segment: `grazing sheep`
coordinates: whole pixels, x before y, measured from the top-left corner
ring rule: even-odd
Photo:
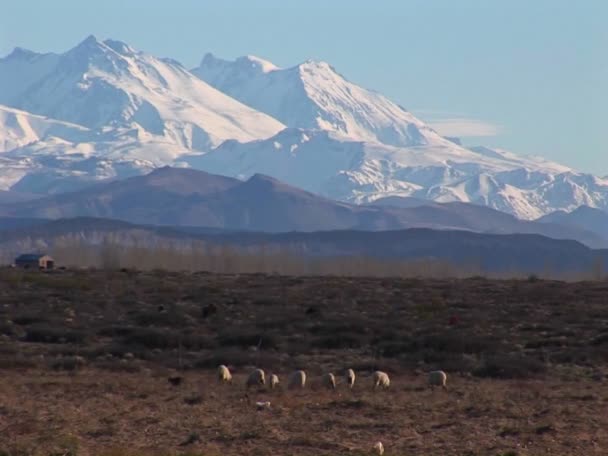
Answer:
[[[390,385],[390,380],[388,374],[384,372],[380,371],[375,371],[372,376],[374,389],[379,388],[379,387],[385,389],[389,387]]]
[[[265,374],[263,370],[261,369],[255,369],[255,370],[251,372],[247,379],[246,383],[246,387],[248,388],[252,386],[261,386],[265,385]]]
[[[377,454],[381,456],[383,455],[384,451],[384,447],[382,443],[383,442],[378,441],[373,445],[372,450]]]
[[[336,381],[335,377],[333,373],[328,373],[322,376],[322,384],[329,389],[331,389],[335,390],[336,388]]]
[[[348,387],[352,389],[354,385],[356,377],[354,372],[353,369],[348,369],[346,372],[346,382],[348,386]]]
[[[280,380],[279,382],[279,378],[276,374],[272,374],[270,377],[269,384],[270,382],[270,388],[273,389],[277,388],[279,386]]]
[[[256,407],[258,411],[266,410],[270,410],[271,404],[269,401],[266,401],[262,402],[256,402]]]
[[[302,370],[297,370],[290,375],[288,382],[288,389],[304,389],[306,382],[306,373]]]
[[[432,387],[436,386],[440,386],[444,389],[447,389],[446,385],[447,377],[446,373],[440,370],[436,371],[433,371],[429,373],[428,379],[429,383]]]
[[[220,383],[228,383],[232,381],[232,376],[228,368],[224,365],[220,365],[218,368],[218,379]]]

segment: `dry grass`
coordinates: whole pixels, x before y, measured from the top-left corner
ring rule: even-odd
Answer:
[[[579,283],[533,281],[381,279],[336,277],[285,277],[273,275],[225,275],[124,271],[68,271],[51,274],[0,270],[0,455],[314,455],[369,454],[371,444],[381,439],[389,455],[608,455],[608,284],[599,282]],[[284,382],[291,369],[306,368],[311,387],[300,393],[253,391],[246,395],[243,378],[254,364],[280,374]],[[338,374],[352,366],[360,375],[353,393],[341,386],[336,394],[316,387],[320,373],[330,370]],[[426,389],[424,372],[437,368],[448,370],[449,392]],[[388,392],[371,392],[369,374],[377,367],[389,371],[393,382]],[[220,363],[229,364],[235,373],[235,384],[223,387],[215,382],[214,369]],[[255,411],[256,400],[270,400],[271,411]],[[181,385],[173,386],[166,380],[173,374],[184,377]]]
[[[179,388],[170,386],[163,371],[114,374],[87,368],[75,375],[36,371],[5,371],[0,382],[0,426],[5,454],[66,454],[91,455],[143,454],[258,455],[274,454],[315,455],[366,454],[374,441],[381,440],[387,449],[387,454],[402,455],[454,454],[487,455],[515,454],[520,455],[602,455],[608,448],[608,385],[587,379],[572,381],[562,379],[509,381],[480,380],[451,375],[449,392],[427,390],[422,376],[396,376],[390,391],[374,393],[369,390],[369,378],[361,379],[352,393],[341,387],[336,393],[310,390],[298,393],[276,392],[255,392],[245,395],[243,375],[237,377],[235,385],[222,387],[216,383],[213,375],[206,372],[188,372]],[[270,400],[271,411],[256,412],[254,400]]]

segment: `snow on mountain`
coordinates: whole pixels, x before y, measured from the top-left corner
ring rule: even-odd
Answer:
[[[608,178],[598,178],[537,157],[523,157],[504,150],[481,147],[467,149],[453,138],[445,138],[386,97],[349,82],[326,63],[310,61],[285,70],[257,57],[247,56],[230,63],[207,54],[199,67],[190,72],[174,60],[162,59],[140,52],[117,40],[100,41],[92,36],[64,54],[40,54],[18,48],[0,62],[0,190],[16,190],[28,193],[58,193],[82,188],[92,183],[142,174],[160,166],[188,166],[243,179],[261,173],[330,198],[359,203],[385,198],[409,198],[441,202],[461,201],[485,205],[529,220],[557,210],[571,211],[582,204],[608,210]]]
[[[608,212],[587,206],[583,205],[571,212],[562,211],[558,211],[545,215],[537,221],[544,223],[550,223],[573,227],[581,227],[596,234],[604,239],[608,238]]]
[[[466,175],[466,168],[473,168],[477,172],[481,169],[487,169],[495,172],[503,170],[497,162],[464,149],[438,146],[403,148],[351,140],[336,133],[318,130],[286,129],[272,138],[243,144],[236,141],[228,141],[207,154],[194,156],[183,159],[193,166],[212,172],[246,179],[256,173],[269,175],[302,188],[337,199],[353,200],[359,202],[375,199],[376,195],[403,192],[408,193],[422,189],[440,179],[459,180]]]
[[[271,63],[252,56],[241,57],[232,62],[220,59],[207,53],[199,66],[191,71],[213,86],[244,103],[278,119],[289,127],[309,129],[320,129],[338,132],[356,140],[371,141],[397,146],[440,145],[448,141],[410,113],[380,94],[363,88],[347,80],[328,63],[309,60],[292,68],[280,69]]]
[[[218,91],[190,73],[177,62],[158,58],[136,51],[125,43],[112,40],[101,42],[92,36],[63,54],[39,54],[18,48],[0,61],[0,102],[8,106],[0,105],[0,150],[4,158],[0,173],[0,189],[7,190],[14,186],[25,191],[54,192],[77,188],[87,183],[144,173],[158,166],[179,165],[179,156],[190,151],[207,151],[227,139],[247,141],[271,136],[284,128],[280,122],[241,103]]]
[[[257,173],[269,175],[304,189],[330,198],[359,203],[368,202],[387,197],[417,198],[439,202],[459,201],[484,205],[528,219],[536,218],[558,207],[573,208],[585,203],[608,208],[608,181],[575,172],[563,166],[535,158],[519,157],[505,151],[485,149],[480,152],[464,149],[456,145],[418,146],[405,148],[351,140],[336,133],[318,130],[287,129],[268,139],[243,144],[229,140],[209,153],[183,158],[191,166],[214,173],[245,179]]]
[[[148,172],[156,167],[170,163],[177,164],[179,155],[184,154],[184,148],[160,136],[150,134],[136,123],[129,127],[94,130],[78,125],[52,119],[0,105],[0,190],[10,189],[36,193],[53,193],[76,189],[100,180],[121,178]]]
[[[0,105],[0,153],[8,151],[50,137],[70,137],[74,139],[83,139],[86,135],[89,129],[77,125],[46,118],[41,116],[33,115],[24,111],[19,110]]]
[[[0,73],[9,75],[1,78],[0,102],[31,112],[93,128],[127,126],[136,123],[149,133],[160,136],[187,149],[206,151],[227,139],[246,141],[270,137],[285,127],[280,122],[234,100],[197,78],[175,61],[160,59],[133,49],[125,43],[112,40],[101,42],[91,35],[74,48],[61,55],[42,55],[18,50],[0,61]],[[25,75],[24,82],[19,79],[21,74]]]

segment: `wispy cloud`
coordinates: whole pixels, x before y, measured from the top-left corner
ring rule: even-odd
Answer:
[[[463,113],[449,112],[434,110],[415,110],[415,114],[424,120],[439,133],[444,136],[467,137],[487,137],[496,136],[502,132],[502,126],[483,120],[472,118]]]
[[[449,119],[432,120],[428,123],[438,132],[444,136],[471,137],[486,137],[497,136],[501,131],[501,127],[497,125],[484,121],[470,118],[447,118]]]

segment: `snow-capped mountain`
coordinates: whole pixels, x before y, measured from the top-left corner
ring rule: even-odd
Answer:
[[[7,57],[0,59],[0,151],[2,158],[0,165],[0,188],[52,193],[76,189],[99,180],[121,178],[143,173],[168,164],[179,165],[179,156],[194,151],[208,151],[227,139],[246,141],[269,137],[285,128],[273,118],[247,106],[220,92],[193,75],[175,61],[157,58],[135,50],[124,43],[112,40],[100,41],[91,36],[64,54],[41,54],[17,48]]]
[[[505,151],[488,149],[468,150],[454,145],[420,146],[404,148],[349,140],[333,132],[287,129],[272,138],[243,144],[229,140],[208,154],[194,156],[185,159],[191,166],[211,172],[245,179],[256,173],[266,174],[299,187],[331,198],[359,203],[368,202],[389,196],[410,197],[439,202],[461,201],[484,205],[528,219],[533,219],[556,207],[575,207],[588,202],[600,207],[608,207],[608,180],[576,173],[566,167],[536,158],[524,158]]]
[[[269,137],[285,127],[277,120],[242,104],[220,92],[193,75],[177,62],[167,59],[160,59],[133,49],[125,43],[113,40],[99,41],[92,35],[62,55],[47,54],[43,55],[18,50],[0,61],[0,74],[8,74],[0,79],[0,103],[16,107],[34,113],[92,128],[131,126],[135,123],[149,133],[163,138],[184,148],[205,151],[228,139],[247,141]],[[20,74],[27,75],[22,80]]]
[[[27,112],[1,105],[0,106],[0,153],[12,150],[41,140],[48,137],[68,137],[77,140],[85,139],[89,129],[78,125],[51,119],[41,116],[31,114]]]
[[[466,149],[457,142],[441,136],[406,110],[377,93],[360,87],[344,78],[325,62],[308,61],[294,67],[282,69],[267,61],[249,55],[229,62],[206,53],[200,65],[191,71],[212,85],[246,104],[269,114],[293,128],[322,130],[332,132],[328,134],[310,131],[281,132],[273,138],[246,144],[225,143],[207,156],[193,159],[192,163],[210,171],[245,177],[257,172],[267,174],[329,197],[359,202],[372,201],[380,197],[397,196],[421,198],[440,202],[461,201],[485,205],[526,218],[535,218],[547,213],[556,207],[572,209],[582,204],[606,208],[608,204],[608,180],[578,173],[570,168],[536,157],[523,157],[504,150],[481,147]]]
[[[325,197],[358,203],[400,197],[443,202],[460,201],[485,205],[529,220],[557,210],[571,211],[582,204],[608,210],[608,178],[594,177],[539,158],[520,156],[500,149],[464,148],[457,140],[445,138],[404,109],[383,96],[346,80],[327,63],[309,61],[286,70],[251,55],[230,63],[207,54],[198,68],[189,71],[177,62],[140,52],[121,42],[90,37],[63,54],[41,54],[18,48],[0,61],[0,190],[53,194],[79,189],[101,180],[113,180],[149,172],[158,166],[188,166],[244,179],[260,172]]]
[[[147,132],[136,123],[129,127],[95,130],[79,125],[53,119],[0,105],[0,189],[39,193],[54,193],[78,189],[99,180],[122,178],[151,171],[155,167],[174,162],[186,150],[179,145]]]
[[[246,104],[274,117],[290,127],[308,129],[319,129],[338,132],[354,140],[377,142],[395,146],[412,146],[439,145],[448,141],[403,108],[380,94],[363,88],[347,80],[326,62],[308,61],[291,68],[281,69],[269,62],[253,56],[240,57],[233,62],[220,59],[208,53],[192,72],[213,86]]]

